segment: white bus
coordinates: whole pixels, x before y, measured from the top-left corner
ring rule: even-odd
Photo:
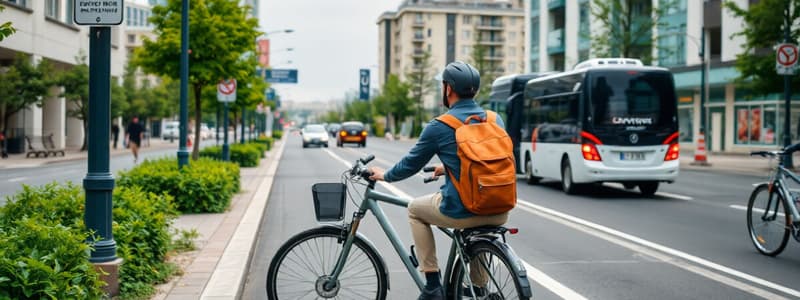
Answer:
[[[594,59],[577,65],[574,70],[532,79],[526,84],[521,112],[506,116],[510,119],[519,118],[522,125],[519,151],[517,155],[529,183],[535,183],[544,178],[560,180],[564,191],[569,194],[577,192],[582,185],[590,183],[619,182],[629,189],[637,187],[643,195],[653,195],[661,182],[673,182],[679,174],[679,159],[677,101],[672,74],[667,69],[642,65],[640,61],[629,59]]]

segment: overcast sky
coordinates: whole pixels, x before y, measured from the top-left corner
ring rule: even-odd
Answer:
[[[343,98],[347,90],[358,90],[359,68],[371,68],[372,87],[377,86],[378,60],[378,28],[376,21],[382,12],[396,9],[402,0],[290,0],[261,0],[260,21],[261,31],[266,32],[275,30],[294,29],[293,33],[287,34],[283,33],[271,35],[271,51],[270,64],[275,68],[297,68],[299,73],[299,84],[274,84],[273,86],[284,100],[299,101],[308,101],[338,99]],[[286,48],[294,48],[294,51],[285,51]]]

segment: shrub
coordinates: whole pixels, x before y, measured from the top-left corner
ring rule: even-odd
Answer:
[[[217,160],[221,160],[222,158],[222,147],[220,146],[208,146],[200,150],[199,155],[201,157],[205,157]]]
[[[279,140],[281,139],[283,135],[283,131],[279,130],[275,130],[271,133],[273,133],[273,137],[275,140]]]
[[[100,299],[103,294],[102,287],[104,283],[99,279],[99,275],[89,261],[89,246],[84,242],[88,234],[81,231],[38,218],[23,217],[6,223],[9,227],[0,228],[0,299]],[[12,215],[3,215],[8,219]]]
[[[254,148],[258,150],[260,154],[260,158],[264,158],[266,157],[267,145],[263,143],[257,142],[254,141],[247,144]]]
[[[205,158],[193,161],[179,171],[176,159],[164,158],[159,160],[147,161],[130,170],[119,174],[118,185],[122,187],[129,187],[138,186],[145,192],[170,194],[173,198],[177,209],[182,212],[222,212],[227,208],[233,195],[240,190],[239,168],[236,164]]]
[[[273,148],[272,147],[274,142],[274,139],[271,137],[261,137],[257,139],[253,142],[260,143],[266,145],[266,151],[268,151]]]
[[[236,144],[230,145],[230,161],[237,164],[241,167],[254,167],[259,165],[260,160],[264,155],[265,150],[263,144],[250,143],[246,144]],[[208,157],[217,160],[221,160],[222,157],[221,152],[221,146],[211,146],[203,149],[200,153],[200,157]]]

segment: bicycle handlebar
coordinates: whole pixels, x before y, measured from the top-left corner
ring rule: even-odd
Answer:
[[[436,181],[439,179],[439,176],[433,175],[432,176],[425,178],[424,178],[423,182],[427,184],[428,183]],[[434,172],[436,168],[435,166],[427,166],[423,168],[424,173],[425,172]]]

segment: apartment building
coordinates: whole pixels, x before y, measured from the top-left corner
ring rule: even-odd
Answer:
[[[82,54],[89,56],[89,27],[73,24],[73,0],[0,0],[0,4],[7,9],[0,14],[4,22],[11,21],[17,32],[0,42],[0,72],[14,60],[18,53],[30,55],[33,62],[37,63],[44,59],[50,61],[56,70],[68,70],[76,64],[76,57]],[[73,105],[60,96],[62,88],[54,86],[48,98],[44,99],[41,108],[35,105],[21,111],[11,117],[7,131],[10,153],[17,153],[25,151],[24,136],[45,136],[52,135],[56,147],[77,147],[81,145],[84,137],[82,122],[66,115]],[[113,26],[111,32],[112,37],[111,62],[111,75],[121,79],[126,59],[122,34],[124,26]]]
[[[705,113],[706,137],[711,152],[746,152],[758,149],[774,149],[782,145],[784,110],[782,94],[761,95],[738,87],[733,80],[740,75],[734,66],[737,55],[744,51],[744,37],[731,35],[740,31],[745,25],[742,20],[735,17],[721,5],[723,1],[719,0],[696,1],[692,0],[678,0],[661,19],[668,25],[654,29],[652,34],[658,38],[652,54],[653,64],[669,68],[673,74],[678,95],[679,107],[680,140],[684,148],[692,149],[698,139],[701,118],[700,93],[701,72],[700,39],[705,30],[705,60],[707,64]],[[591,35],[597,34],[598,22],[591,17],[591,0],[526,0],[524,6],[527,35],[526,72],[535,72],[570,70],[578,62],[595,57],[591,50]],[[792,104],[791,115],[792,140],[798,142],[798,119],[800,115],[800,102]],[[654,6],[663,5],[663,0],[642,0],[640,4]],[[733,0],[744,9],[756,1],[743,0]],[[800,94],[795,92],[792,100],[800,100]]]
[[[390,74],[394,74],[404,81],[406,76],[426,53],[430,53],[431,74],[439,74],[447,63],[457,60],[472,62],[471,53],[476,45],[484,46],[486,50],[485,60],[491,63],[497,76],[505,74],[520,73],[524,71],[525,59],[525,24],[522,0],[504,1],[482,0],[404,0],[396,11],[385,12],[378,18],[379,38],[379,86],[382,86]],[[437,90],[424,97],[424,108],[431,110],[438,106]],[[436,80],[435,86],[440,89],[440,84]],[[492,84],[486,81],[481,84]]]

